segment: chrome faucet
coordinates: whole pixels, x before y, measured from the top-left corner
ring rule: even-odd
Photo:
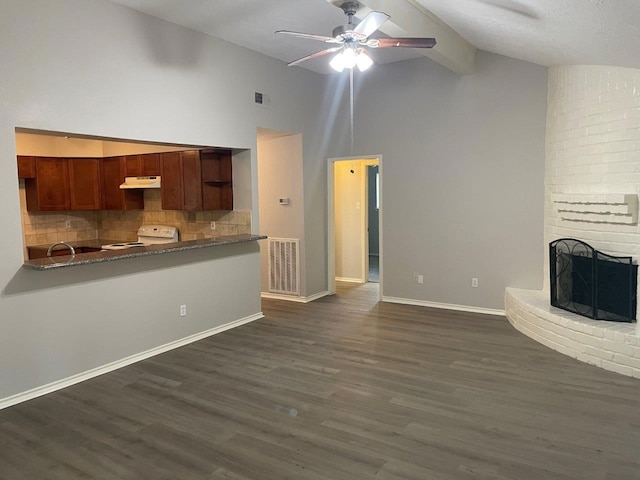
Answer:
[[[63,245],[70,249],[71,253],[74,257],[76,253],[74,247],[68,243],[63,241],[54,244],[49,247],[46,254],[48,258],[52,256],[52,252],[54,248],[55,247],[59,245]]]

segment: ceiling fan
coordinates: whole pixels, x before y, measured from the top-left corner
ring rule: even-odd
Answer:
[[[335,28],[332,33],[332,37],[284,30],[279,30],[274,33],[315,40],[337,45],[314,53],[289,63],[289,66],[298,65],[306,61],[333,53],[338,52],[336,56],[331,60],[330,64],[336,71],[341,71],[346,68],[351,69],[356,65],[362,72],[372,65],[373,61],[367,52],[368,48],[394,48],[398,47],[411,48],[433,48],[437,41],[433,38],[391,38],[387,37],[379,38],[369,38],[391,17],[385,13],[376,11],[371,12],[358,23],[354,23],[354,16],[360,7],[359,1],[345,1],[339,6],[348,17],[348,23]]]

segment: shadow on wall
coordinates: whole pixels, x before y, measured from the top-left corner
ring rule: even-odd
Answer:
[[[0,296],[5,297],[44,290],[120,277],[142,274],[156,270],[176,268],[185,265],[210,261],[221,258],[226,258],[259,252],[259,247],[256,241],[233,245],[227,245],[176,252],[145,256],[56,269],[48,271],[31,270],[20,268],[2,291]],[[55,257],[59,262],[62,257]]]
[[[141,13],[135,17],[139,20],[135,30],[141,36],[142,42],[150,53],[150,57],[154,59],[156,63],[164,65],[183,66],[194,65],[198,64],[203,51],[205,36],[197,36],[188,31],[186,32],[176,25],[174,29],[168,29],[166,23],[159,21],[152,24],[148,21],[148,17]]]

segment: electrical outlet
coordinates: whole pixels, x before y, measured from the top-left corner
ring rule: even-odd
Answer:
[[[473,288],[477,288],[478,286],[478,278],[474,277],[471,280],[471,285]]]
[[[417,277],[417,281],[419,284],[423,284],[424,283],[424,279],[423,275],[419,274]]]
[[[180,316],[183,317],[187,315],[187,306],[185,305],[180,305]]]
[[[65,219],[65,229],[67,229],[67,230],[71,228],[71,221],[67,219],[66,221]]]
[[[212,232],[214,230],[216,230],[216,223],[215,221],[211,221],[211,224],[210,224]]]

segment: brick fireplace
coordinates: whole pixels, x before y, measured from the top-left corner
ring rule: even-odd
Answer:
[[[638,192],[640,188],[640,70],[605,66],[561,66],[549,68],[549,80],[545,172],[545,246],[559,238],[577,238],[610,255],[632,257],[635,264],[640,256],[640,231],[638,227]],[[544,287],[542,292],[506,289],[506,313],[511,323],[524,333],[557,350],[584,361],[610,370],[640,378],[640,338],[636,324],[613,325],[588,319],[549,306],[549,257],[545,247]]]

